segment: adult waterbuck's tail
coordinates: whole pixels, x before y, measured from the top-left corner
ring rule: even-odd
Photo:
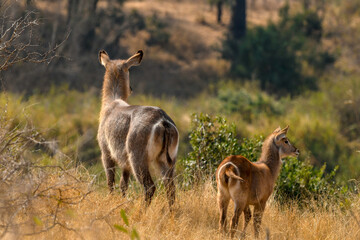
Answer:
[[[120,182],[120,187],[123,195],[125,195],[128,185],[131,172],[139,182],[144,185],[145,195],[145,200],[148,206],[156,189],[153,180],[153,175],[158,172],[163,178],[167,190],[167,194],[170,206],[174,203],[175,197],[175,186],[173,180],[174,170],[177,154],[179,138],[178,131],[172,119],[161,109],[157,107],[128,105],[127,100],[131,93],[129,74],[130,67],[138,65],[141,63],[143,56],[143,51],[139,50],[136,54],[125,60],[111,60],[106,52],[103,50],[99,52],[99,58],[100,62],[106,69],[104,78],[102,94],[102,105],[100,114],[98,134],[97,136],[102,155],[102,160],[106,173],[109,189],[113,192],[115,180],[115,166],[117,164],[122,169],[123,173]]]

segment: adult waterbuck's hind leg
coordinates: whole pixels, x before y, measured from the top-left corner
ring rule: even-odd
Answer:
[[[127,196],[126,195],[126,191],[128,188],[128,184],[130,176],[130,171],[127,169],[123,169],[122,176],[120,180],[120,187],[123,197]]]
[[[102,151],[102,161],[105,171],[107,179],[107,182],[110,192],[113,192],[114,188],[115,180],[115,163],[111,157],[109,152],[104,149]]]
[[[153,129],[152,134],[150,139],[153,143],[154,149],[160,149],[160,145],[161,147],[160,152],[156,158],[156,165],[160,168],[168,200],[169,204],[170,210],[175,201],[175,191],[174,174],[176,158],[177,153],[178,137],[178,133],[176,129],[172,124],[167,121],[163,121]]]
[[[135,176],[139,182],[143,185],[145,193],[145,197],[146,207],[150,205],[153,194],[154,195],[156,188],[153,180],[152,179],[146,159],[143,153],[133,153],[130,159],[133,171]]]
[[[175,201],[175,192],[174,173],[174,166],[167,168],[163,166],[161,168],[163,179],[164,184],[166,191],[168,201],[170,210]]]
[[[149,206],[151,202],[153,196],[155,192],[156,188],[149,171],[148,169],[145,169],[141,170],[141,173],[137,173],[138,176],[140,176],[140,182],[143,184],[145,193],[145,198],[146,206]]]

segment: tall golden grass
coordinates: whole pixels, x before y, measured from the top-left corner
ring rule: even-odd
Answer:
[[[19,220],[29,219],[34,222],[12,234],[6,234],[4,239],[130,239],[128,235],[117,229],[113,225],[119,225],[129,229],[136,229],[142,239],[229,239],[231,237],[218,233],[218,214],[216,202],[216,191],[212,182],[208,182],[189,190],[178,190],[175,208],[170,213],[166,197],[159,186],[157,194],[149,208],[145,210],[143,197],[138,185],[134,182],[131,183],[130,191],[127,198],[120,197],[119,192],[109,195],[105,188],[97,186],[79,203],[71,205],[59,203],[56,198],[33,202],[33,205],[19,216]],[[278,206],[274,201],[269,201],[264,215],[260,239],[266,239],[268,231],[270,239],[360,239],[360,226],[358,220],[360,216],[360,197],[356,196],[345,210],[336,205],[329,205],[327,209],[317,208],[315,204],[309,203],[310,209],[299,209],[294,203],[287,206]],[[50,229],[46,229],[52,222],[38,216],[45,216],[53,213],[55,205],[59,205],[57,225]],[[62,197],[70,199],[79,196],[79,185],[74,191],[69,190],[69,185],[64,189]],[[120,213],[122,208],[126,212],[129,222],[129,227],[125,225]],[[254,239],[252,226],[248,226],[246,239]],[[35,232],[40,232],[45,229],[43,233],[27,236],[22,235],[31,230]],[[228,221],[232,215],[233,207],[230,203]],[[88,189],[88,184],[84,183],[83,190]],[[234,238],[240,238],[240,229]],[[31,214],[35,208],[37,216]],[[239,227],[244,222],[242,218]],[[50,186],[52,180],[48,178]]]

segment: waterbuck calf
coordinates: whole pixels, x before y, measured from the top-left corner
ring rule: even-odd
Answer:
[[[125,196],[131,172],[144,187],[146,205],[148,206],[155,191],[155,187],[152,177],[157,171],[162,175],[166,189],[170,207],[175,202],[175,186],[173,180],[174,170],[178,147],[179,137],[177,129],[174,122],[164,111],[157,107],[128,105],[127,100],[131,93],[131,89],[129,79],[129,69],[133,66],[139,65],[143,56],[143,51],[139,50],[137,53],[126,60],[111,60],[105,50],[99,51],[99,60],[106,70],[104,78],[102,93],[102,103],[100,115],[98,133],[97,137],[102,155],[102,162],[106,173],[108,185],[110,192],[114,190],[115,176],[115,165],[117,164],[122,170],[122,176],[120,182],[121,192]]]
[[[266,202],[273,191],[274,186],[280,172],[282,162],[281,159],[287,156],[299,156],[299,150],[291,144],[286,135],[289,127],[282,129],[279,127],[270,135],[266,139],[263,144],[261,156],[257,162],[251,162],[243,156],[238,155],[234,156],[230,156],[224,159],[219,166],[216,173],[217,187],[218,191],[217,198],[220,214],[220,231],[225,231],[226,225],[226,215],[230,197],[234,202],[235,209],[231,224],[231,237],[235,233],[241,213],[244,212],[244,222],[243,235],[244,237],[246,228],[251,218],[251,213],[249,205],[254,205],[254,227],[255,237],[259,236],[259,229]]]

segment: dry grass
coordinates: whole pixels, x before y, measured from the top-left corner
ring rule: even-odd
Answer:
[[[60,205],[58,219],[59,225],[43,233],[25,237],[27,239],[128,239],[128,236],[114,228],[114,224],[125,226],[119,212],[123,208],[129,217],[129,229],[135,228],[139,233],[141,239],[228,239],[228,237],[218,233],[218,214],[216,206],[216,192],[210,182],[199,187],[189,190],[178,190],[174,211],[170,213],[164,194],[159,192],[150,206],[146,211],[142,208],[144,203],[141,194],[134,192],[134,189],[139,189],[137,185],[131,187],[128,199],[124,199],[117,193],[109,196],[104,188],[98,187],[81,202],[73,205]],[[269,229],[271,239],[360,239],[360,227],[356,221],[359,217],[360,205],[360,198],[356,197],[349,208],[352,211],[341,211],[339,207],[333,206],[327,211],[319,209],[312,210],[301,210],[293,205],[282,210],[273,203],[269,202],[264,215],[260,239],[265,239],[266,235],[265,229]],[[36,209],[38,215],[41,211],[44,216],[53,211],[55,202],[47,201],[35,201],[30,209]],[[46,227],[46,219],[41,219],[42,224],[34,224],[21,230],[14,235],[6,235],[5,239],[14,239],[23,238],[22,233],[31,228],[36,232]],[[253,239],[253,230],[250,226],[247,231],[247,239]],[[32,211],[22,213],[24,218],[33,218]],[[68,191],[68,197],[74,196],[79,193]],[[232,205],[230,205],[229,219],[232,215]]]

